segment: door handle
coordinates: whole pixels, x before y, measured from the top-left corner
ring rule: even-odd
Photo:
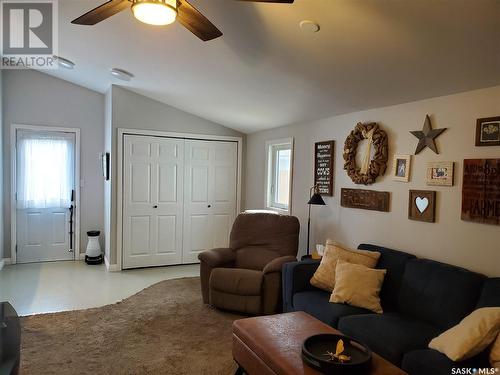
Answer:
[[[154,209],[158,208],[158,205],[154,205],[153,208],[156,208]]]

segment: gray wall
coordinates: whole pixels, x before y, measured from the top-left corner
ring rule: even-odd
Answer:
[[[4,214],[6,218],[10,218],[10,179],[11,148],[10,141],[10,134],[11,124],[43,125],[47,126],[81,128],[81,177],[85,185],[81,188],[81,227],[80,250],[84,253],[86,241],[86,231],[92,229],[103,230],[103,213],[102,209],[104,200],[103,194],[102,175],[99,154],[103,152],[104,144],[104,95],[36,71],[26,70],[10,70],[4,71],[3,84],[3,149],[4,182]],[[5,257],[10,257],[10,219],[4,221],[4,239]]]
[[[110,257],[111,237],[110,235],[111,231],[111,177],[109,181],[104,181],[104,241],[105,258],[109,261]],[[111,154],[112,150],[112,90],[110,87],[105,94],[105,113],[104,138],[104,151]],[[112,167],[110,164],[110,173],[112,173]]]
[[[295,140],[295,149],[292,202],[292,214],[298,216],[301,222],[300,252],[304,254],[306,247],[307,204],[309,188],[313,183],[313,153],[314,142],[335,139],[335,188],[334,197],[325,197],[326,207],[316,206],[312,208],[312,244],[323,242],[329,237],[353,247],[364,241],[403,250],[421,256],[457,265],[490,275],[500,276],[500,226],[465,222],[460,219],[463,158],[500,158],[500,147],[474,147],[475,126],[477,118],[499,115],[500,86],[491,88],[344,115],[309,123],[278,128],[247,135],[246,148],[246,185],[245,208],[261,208],[264,203],[265,141],[274,139],[293,136]],[[365,188],[353,183],[343,169],[342,151],[345,138],[358,122],[378,122],[389,135],[390,159],[386,174],[367,189],[391,192],[391,211],[386,213],[344,208],[339,205],[340,188]],[[393,154],[413,154],[418,140],[408,132],[421,129],[426,115],[431,115],[433,128],[448,128],[437,140],[439,156],[427,149],[412,158],[412,174],[410,183],[392,181],[390,175]],[[412,221],[407,218],[408,189],[437,190],[437,223],[428,223]],[[453,187],[426,186],[426,164],[431,161],[455,161],[455,183]]]
[[[0,198],[0,260],[5,257],[4,242],[4,200]],[[4,180],[3,175],[3,151],[2,153],[3,145],[3,133],[4,132],[0,131],[0,197],[3,197],[3,185]],[[3,83],[3,70],[0,69],[0,129],[2,129],[3,119],[3,95],[2,97],[3,89],[2,91]]]
[[[112,163],[111,204],[107,201],[104,206],[111,208],[111,224],[107,235],[110,239],[106,253],[109,264],[116,264],[117,260],[116,249],[116,196],[117,192],[116,183],[116,172],[117,128],[123,128],[153,130],[210,135],[243,136],[241,133],[162,103],[117,86],[113,85],[111,89],[111,124],[106,123],[107,127],[112,127]]]

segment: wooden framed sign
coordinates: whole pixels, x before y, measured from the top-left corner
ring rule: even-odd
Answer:
[[[383,192],[371,190],[341,188],[341,206],[349,208],[354,208],[386,212],[389,212],[390,194],[389,192]]]
[[[329,141],[315,142],[315,153],[314,176],[314,184],[317,185],[319,193],[323,195],[333,196],[333,187],[334,165],[334,140]]]
[[[462,199],[462,209],[461,216],[462,220],[489,224],[500,225],[500,159],[464,159],[463,176]]]

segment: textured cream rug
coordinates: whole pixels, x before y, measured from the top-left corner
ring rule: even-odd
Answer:
[[[199,277],[168,280],[156,284],[116,304],[92,309],[37,315],[22,318],[21,374],[191,374],[233,374],[236,368],[232,360],[231,349],[231,323],[239,316],[212,309],[202,303]]]

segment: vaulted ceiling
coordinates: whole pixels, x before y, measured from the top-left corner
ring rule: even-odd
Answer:
[[[104,93],[111,83],[123,83],[110,77],[109,69],[115,67],[132,72],[136,77],[130,82],[122,84],[132,90],[189,112],[241,131],[248,132],[366,109],[405,102],[500,84],[500,0],[296,0],[294,5],[239,2],[232,0],[189,0],[224,33],[223,37],[204,43],[178,24],[161,27],[146,25],[136,21],[128,9],[92,27],[73,25],[70,21],[105,0],[60,0],[59,5],[59,54],[77,63],[74,70],[61,69],[48,73],[75,83]],[[299,22],[306,19],[316,21],[322,29],[317,33],[306,33],[299,28]]]

